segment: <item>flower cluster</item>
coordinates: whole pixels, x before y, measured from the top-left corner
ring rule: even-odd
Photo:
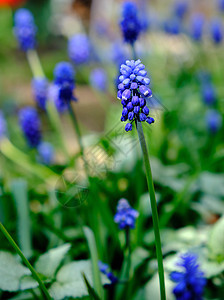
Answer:
[[[117,207],[117,211],[114,217],[114,222],[118,224],[120,229],[122,229],[131,228],[131,229],[135,228],[135,222],[139,214],[136,210],[132,208],[126,199],[123,198],[119,200]]]
[[[72,61],[76,64],[82,64],[88,62],[88,61],[90,57],[90,43],[88,37],[84,34],[76,34],[69,39],[68,46],[68,55],[71,60]]]
[[[118,280],[116,276],[111,272],[109,266],[106,264],[100,261],[99,260],[98,265],[99,269],[102,273],[106,275],[107,277],[111,282],[111,284],[114,284],[118,282]]]
[[[152,92],[148,87],[150,80],[147,76],[147,72],[144,65],[142,64],[140,60],[132,61],[127,60],[126,63],[121,65],[120,70],[121,75],[119,77],[118,92],[117,96],[123,106],[121,121],[125,121],[129,120],[131,123],[127,123],[125,127],[126,132],[132,130],[132,122],[135,120],[142,122],[146,121],[149,125],[154,122],[153,118],[148,116],[149,114],[149,109],[146,104],[146,99],[152,96]]]
[[[208,110],[206,116],[206,121],[207,127],[210,132],[214,134],[221,128],[222,124],[222,117],[218,111],[214,109],[210,109],[212,110]]]
[[[93,69],[90,75],[90,82],[92,87],[100,91],[105,92],[107,89],[107,75],[104,69],[100,68]]]
[[[35,108],[31,107],[28,106],[21,109],[19,113],[19,122],[22,130],[26,138],[27,142],[30,147],[35,148],[40,144],[41,140],[41,128],[40,130],[41,125],[39,117],[37,112]]]
[[[215,44],[220,44],[222,42],[223,38],[223,29],[222,22],[218,19],[214,19],[211,23],[211,35],[213,40]]]
[[[174,7],[174,12],[175,16],[181,19],[183,19],[187,12],[189,8],[188,3],[188,1],[186,0],[179,0],[175,2]]]
[[[46,109],[46,103],[48,96],[48,82],[46,78],[42,77],[37,77],[32,80],[32,86],[34,98],[40,108],[44,110]]]
[[[20,47],[23,51],[27,51],[31,49],[34,49],[36,44],[36,38],[35,40],[37,29],[35,25],[33,16],[30,11],[24,8],[22,8],[16,11],[14,20],[15,22],[14,33],[20,46]]]
[[[77,101],[73,93],[73,91],[75,87],[75,82],[74,78],[75,74],[74,70],[71,64],[67,62],[61,62],[56,65],[56,66],[54,70],[54,82],[55,84],[58,88],[58,102],[62,102],[62,106],[64,106],[68,104],[71,100]]]
[[[6,135],[7,131],[7,127],[5,119],[3,114],[1,110],[0,111],[0,140]]]
[[[141,23],[138,17],[137,12],[137,8],[136,4],[130,1],[126,1],[128,2],[124,2],[123,6],[122,15],[122,19],[120,23],[121,31],[122,31],[125,42],[129,43],[133,45],[137,39],[140,33],[142,28]]]
[[[39,162],[44,164],[47,165],[51,165],[53,163],[54,157],[54,149],[52,145],[50,143],[46,142],[41,142],[37,149],[38,153],[38,158],[37,158]]]
[[[203,273],[199,268],[199,266],[197,262],[197,256],[194,254],[186,253],[181,256],[181,260],[177,265],[183,268],[182,272],[177,271],[173,271],[170,275],[171,280],[178,284],[174,287],[173,292],[177,300],[184,300],[182,299],[191,300],[202,300],[203,293],[205,285],[206,285],[206,280]]]
[[[213,83],[208,82],[208,83],[202,85],[202,96],[203,102],[207,105],[211,105],[215,103],[217,98],[216,93],[215,87],[211,84]]]
[[[192,16],[191,21],[191,37],[196,41],[200,41],[202,39],[204,23],[205,23],[204,16],[202,14],[196,13]]]

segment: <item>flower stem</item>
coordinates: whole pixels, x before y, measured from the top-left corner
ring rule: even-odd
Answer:
[[[153,181],[152,176],[150,163],[146,144],[141,122],[136,121],[136,126],[138,134],[139,140],[141,146],[146,173],[146,175],[148,187],[152,212],[153,225],[155,238],[156,251],[158,264],[158,269],[160,285],[160,290],[161,300],[166,300],[165,289],[164,271],[163,264],[163,257],[162,252],[160,235],[159,222],[158,216],[156,199],[155,194]]]
[[[131,253],[130,236],[130,229],[128,228],[126,229],[125,230],[125,231],[126,247],[125,245],[126,249],[126,252],[125,250],[127,262],[127,265],[126,274],[128,281],[130,276],[131,260]]]
[[[40,278],[38,274],[27,259],[26,258],[20,249],[11,236],[1,222],[0,223],[0,229],[5,236],[8,240],[17,253],[21,258],[26,266],[28,267],[32,274],[34,278],[39,284],[40,289],[43,296],[43,299],[47,299],[48,300],[52,299],[46,288],[44,284]]]
[[[77,120],[74,110],[73,110],[70,102],[68,103],[68,107],[69,113],[71,118],[77,135],[80,149],[80,152],[84,162],[85,168],[87,174],[88,176],[88,172],[87,163],[84,156],[84,149],[81,136],[81,133]]]
[[[134,44],[132,44],[131,48],[132,46],[132,51],[133,59],[136,60],[137,60],[137,55]]]
[[[41,65],[38,55],[36,51],[37,50],[30,50],[28,51],[27,52],[27,59],[29,63],[31,70],[35,78],[36,77],[45,77],[44,72]]]

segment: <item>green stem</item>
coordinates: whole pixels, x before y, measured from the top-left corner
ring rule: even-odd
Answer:
[[[49,99],[49,101],[47,101],[46,109],[48,117],[53,128],[57,135],[60,145],[61,148],[67,161],[71,160],[70,159],[69,154],[67,150],[65,140],[63,134],[62,126],[61,125],[61,121],[59,115],[55,106],[53,102],[53,100]]]
[[[160,285],[160,290],[161,300],[166,300],[165,289],[164,271],[163,264],[163,257],[162,252],[160,235],[159,222],[158,216],[156,199],[155,194],[153,181],[152,176],[150,163],[148,153],[141,122],[136,121],[136,126],[138,134],[139,140],[141,146],[146,173],[146,175],[148,187],[152,212],[153,225],[155,238],[156,251],[158,264],[158,269]]]
[[[126,251],[127,267],[126,272],[127,272],[126,274],[128,281],[130,276],[131,260],[131,252],[130,237],[130,230],[128,227],[125,231],[126,245],[126,249],[125,253]]]
[[[35,77],[45,77],[44,72],[41,65],[38,55],[36,51],[37,50],[30,50],[28,51],[27,52],[27,59],[29,63],[31,69],[34,76]]]
[[[32,274],[34,278],[39,284],[40,289],[44,299],[50,300],[52,299],[50,295],[47,290],[47,289],[37,273],[30,263],[23,254],[22,252],[11,236],[1,222],[0,223],[0,229],[5,236],[8,240],[17,253],[21,258],[25,265],[28,267]]]
[[[134,60],[137,60],[137,55],[134,44],[132,46],[132,53]]]
[[[88,168],[87,163],[84,156],[84,149],[81,136],[81,133],[77,120],[74,110],[73,110],[70,102],[69,101],[68,107],[69,113],[73,123],[78,139],[80,150],[81,155],[83,159],[86,172],[86,173],[88,177]]]

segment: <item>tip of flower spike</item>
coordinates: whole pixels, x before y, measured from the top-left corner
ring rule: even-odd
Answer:
[[[129,203],[126,199],[123,198],[119,200],[117,207],[117,211],[114,217],[114,221],[118,224],[120,229],[131,228],[132,230],[135,226],[135,223],[136,219],[139,215],[138,211],[137,211],[131,207]]]

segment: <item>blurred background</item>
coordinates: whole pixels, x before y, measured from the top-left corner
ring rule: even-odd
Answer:
[[[132,235],[133,267],[140,279],[126,287],[128,292],[125,299],[159,299],[158,288],[153,289],[155,277],[155,253],[151,214],[140,149],[138,144],[136,130],[128,133],[124,131],[124,124],[120,122],[122,108],[117,96],[117,81],[120,65],[127,59],[133,59],[132,49],[123,39],[120,25],[123,1],[107,0],[52,0],[8,1],[0,0],[0,109],[4,115],[7,128],[5,136],[0,147],[0,218],[24,252],[33,262],[42,254],[69,241],[73,246],[68,260],[88,259],[88,249],[81,227],[86,224],[93,231],[100,259],[110,264],[117,276],[120,272],[124,256],[122,250],[125,238],[112,221],[119,198],[126,198],[140,215]],[[222,216],[224,212],[224,134],[223,127],[224,105],[224,59],[223,48],[224,26],[224,1],[194,0],[185,1],[135,0],[141,22],[141,34],[135,45],[137,56],[145,65],[151,80],[150,87],[154,95],[150,115],[156,120],[153,125],[144,124],[143,128],[149,149],[158,204],[166,272],[173,268],[172,260],[181,252],[193,249],[199,256],[208,280],[205,299],[223,299],[224,244],[223,239],[224,225]],[[27,53],[20,49],[14,34],[14,13],[20,6],[32,11],[37,29],[37,52],[45,75],[49,83],[53,81],[55,65],[61,61],[70,61],[68,54],[68,41],[74,34],[85,33],[89,42],[89,57],[83,64],[74,63],[75,77],[75,95],[78,101],[72,103],[81,134],[85,157],[90,170],[87,177],[80,151],[79,138],[67,111],[49,119],[46,111],[40,108],[36,102],[31,82],[33,75],[27,59]],[[37,158],[37,151],[28,147],[18,120],[18,112],[25,106],[36,107],[40,119],[43,140],[50,143],[54,149],[54,156],[49,163]],[[7,292],[0,285],[2,299],[17,299],[18,291]],[[67,150],[68,160],[61,146],[55,122],[60,123],[64,146]],[[68,199],[66,192],[75,182],[79,189]],[[11,251],[7,241],[0,235],[1,249]],[[29,293],[19,292],[23,299],[32,299]],[[104,70],[96,80],[95,69]],[[113,299],[113,291],[109,290],[107,299]],[[172,283],[167,279],[167,286],[172,290]],[[66,299],[60,295],[54,299]],[[67,299],[77,298],[72,294]],[[168,299],[173,299],[170,291]],[[64,179],[68,185],[64,186]]]

